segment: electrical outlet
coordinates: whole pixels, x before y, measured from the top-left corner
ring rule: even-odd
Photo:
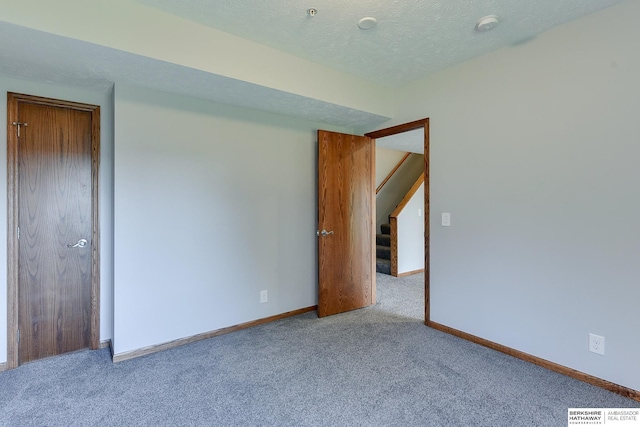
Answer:
[[[260,292],[260,303],[266,303],[268,300],[268,295],[267,290],[264,290]]]
[[[589,333],[589,351],[602,355],[605,355],[605,337]]]

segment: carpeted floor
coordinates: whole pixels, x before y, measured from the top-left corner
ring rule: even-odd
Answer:
[[[566,426],[568,407],[640,407],[640,403],[423,326],[423,291],[421,274],[400,279],[378,274],[378,304],[373,307],[322,319],[310,313],[117,364],[111,362],[108,350],[86,351],[31,363],[0,374],[0,426],[182,426]]]

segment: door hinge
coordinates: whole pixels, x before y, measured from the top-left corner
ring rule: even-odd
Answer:
[[[20,229],[21,228],[17,227],[17,240],[21,239],[20,238]]]
[[[19,344],[20,340],[20,331],[18,328],[17,333],[17,341]]]
[[[15,121],[17,122],[12,122],[13,125],[17,127],[17,136],[20,137],[20,130],[21,126],[25,126],[25,127],[29,124],[25,122],[19,122]]]

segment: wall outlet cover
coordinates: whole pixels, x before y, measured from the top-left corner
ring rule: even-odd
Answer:
[[[589,333],[589,351],[601,355],[605,355],[605,337]]]

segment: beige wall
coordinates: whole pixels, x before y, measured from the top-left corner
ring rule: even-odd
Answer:
[[[407,153],[402,151],[394,150],[376,146],[376,184],[376,188],[378,187],[391,171]]]

